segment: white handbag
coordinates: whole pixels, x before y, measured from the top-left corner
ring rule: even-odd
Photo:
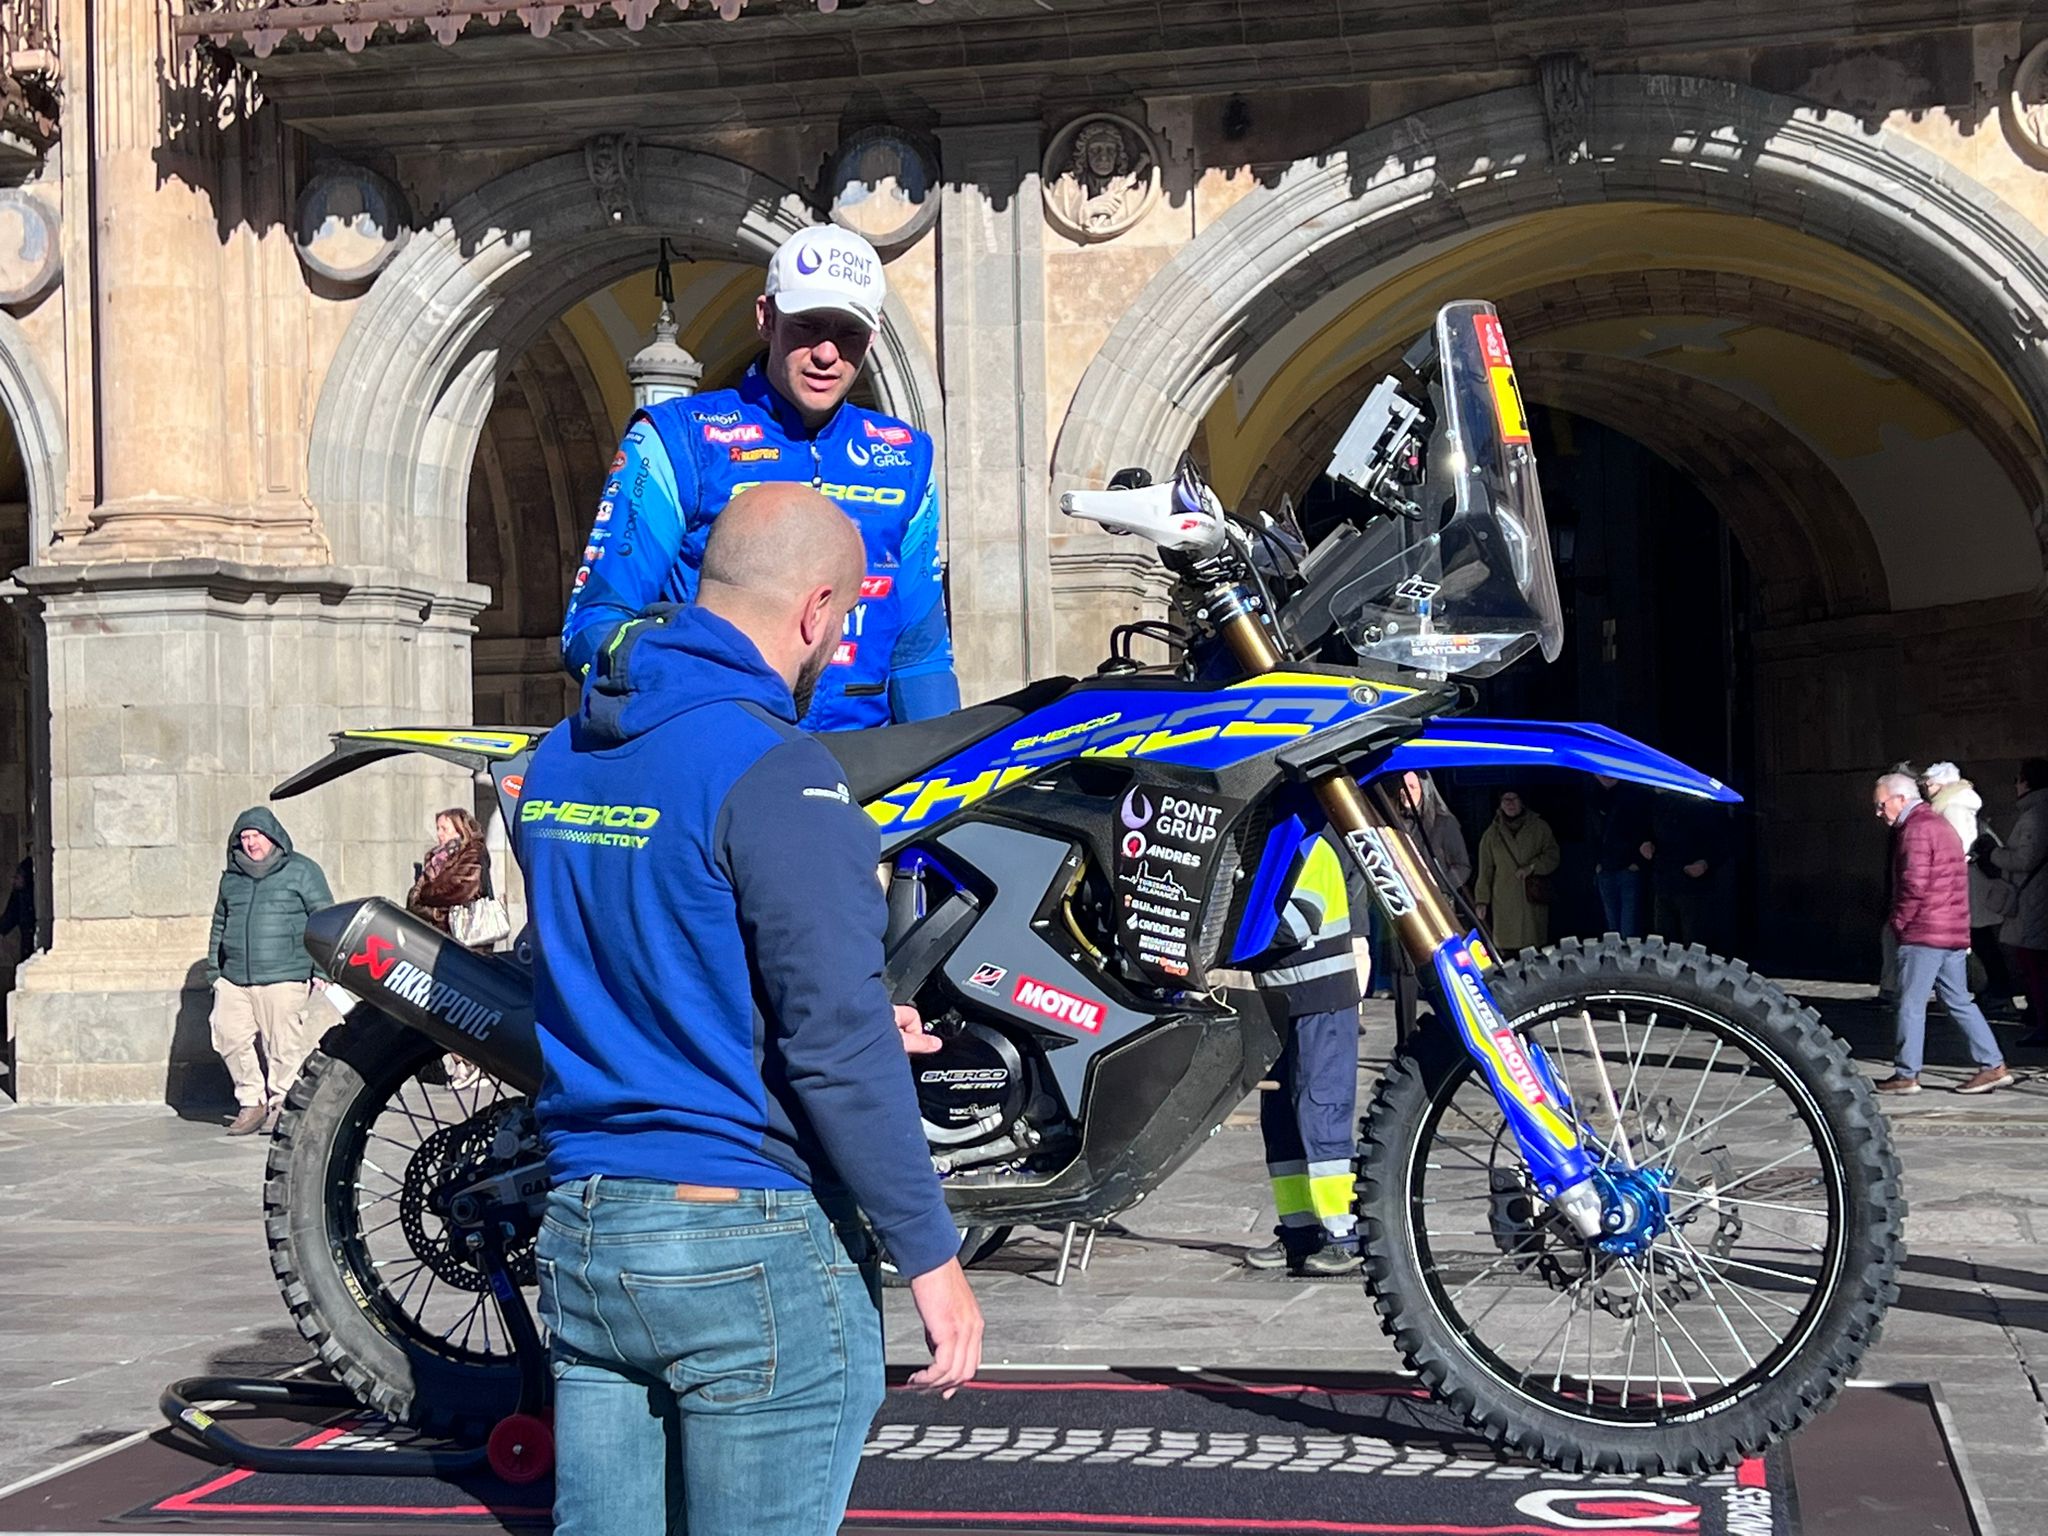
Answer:
[[[509,915],[501,902],[493,896],[482,896],[449,912],[450,935],[468,948],[487,949],[509,937],[511,933]]]

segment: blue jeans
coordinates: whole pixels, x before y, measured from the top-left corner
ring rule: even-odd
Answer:
[[[879,1295],[857,1257],[868,1247],[850,1211],[838,1226],[810,1193],[752,1190],[733,1201],[685,1201],[668,1183],[594,1176],[552,1190],[537,1249],[541,1319],[549,1330],[557,1454],[556,1536],[713,1536],[756,1531],[801,1536],[830,1536],[841,1522],[869,1425],[885,1394]]]
[[[1971,997],[1967,984],[1967,951],[1901,943],[1898,947],[1898,990],[1895,1014],[1898,1045],[1895,1066],[1901,1076],[1917,1078],[1922,1069],[1927,1001],[1931,988],[1964,1034],[1972,1058],[1980,1068],[1997,1067],[2003,1060],[2001,1051],[1982,1012]]]
[[[1601,871],[1595,874],[1604,918],[1608,928],[1622,937],[1641,937],[1642,877],[1640,871]]]

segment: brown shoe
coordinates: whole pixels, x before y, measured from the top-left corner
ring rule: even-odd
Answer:
[[[1961,1094],[1982,1094],[2014,1085],[2016,1080],[2008,1068],[2002,1064],[1979,1071],[1953,1090]]]
[[[259,1104],[242,1108],[227,1127],[226,1135],[238,1137],[253,1135],[263,1129],[268,1112],[264,1105]]]
[[[1875,1092],[1889,1094],[1910,1094],[1920,1092],[1921,1088],[1917,1078],[1896,1074],[1874,1084]]]
[[[261,1126],[261,1133],[266,1136],[274,1135],[281,1117],[283,1105],[279,1100],[268,1105]]]

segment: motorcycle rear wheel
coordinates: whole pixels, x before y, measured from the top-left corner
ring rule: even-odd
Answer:
[[[1356,1188],[1368,1292],[1408,1366],[1491,1443],[1564,1469],[1688,1474],[1719,1467],[1785,1436],[1825,1408],[1872,1343],[1896,1293],[1905,1206],[1888,1130],[1868,1083],[1816,1015],[1740,964],[1692,947],[1612,937],[1523,954],[1486,978],[1511,1025],[1546,1052],[1563,1081],[1585,1142],[1618,1177],[1661,1181],[1667,1217],[1589,1244],[1536,1196],[1483,1075],[1447,1028],[1425,1028],[1390,1066],[1362,1123]]]
[[[272,1267],[296,1325],[331,1371],[367,1405],[388,1419],[458,1438],[479,1440],[518,1405],[521,1374],[502,1316],[475,1266],[454,1250],[429,1198],[434,1188],[467,1180],[462,1167],[485,1152],[469,1132],[499,1113],[524,1114],[526,1101],[489,1076],[463,1086],[450,1081],[439,1045],[366,1008],[328,1035],[290,1092],[269,1152],[265,1188],[265,1227]],[[515,1278],[530,1286],[530,1235],[513,1253]]]

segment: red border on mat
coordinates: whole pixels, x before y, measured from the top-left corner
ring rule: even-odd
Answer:
[[[990,1392],[1041,1392],[1076,1391],[1146,1393],[1193,1392],[1214,1395],[1286,1395],[1311,1393],[1330,1397],[1349,1396],[1428,1398],[1426,1389],[1407,1387],[1335,1387],[1304,1383],[1249,1384],[1240,1382],[1195,1380],[1184,1382],[1123,1382],[1044,1380],[1024,1381],[974,1380],[964,1384],[960,1390]],[[920,1389],[896,1385],[891,1391],[916,1392]]]
[[[236,1469],[196,1488],[172,1496],[151,1506],[151,1512],[245,1514],[360,1515],[430,1518],[434,1517],[502,1515],[543,1516],[552,1513],[548,1509],[514,1506],[496,1508],[480,1504],[429,1507],[394,1505],[385,1506],[240,1503],[209,1500],[209,1496],[257,1475],[249,1469]],[[316,1449],[349,1432],[344,1426],[331,1426],[293,1445],[292,1449]]]
[[[1063,1524],[1094,1529],[1151,1530],[1200,1530],[1299,1533],[1333,1533],[1337,1536],[1557,1536],[1557,1527],[1548,1525],[1477,1525],[1358,1523],[1314,1520],[1264,1520],[1256,1518],[1130,1515],[1011,1511],[912,1511],[849,1509],[846,1518],[904,1523],[973,1522],[1024,1525]],[[1671,1536],[1670,1531],[1616,1530],[1609,1536]]]

